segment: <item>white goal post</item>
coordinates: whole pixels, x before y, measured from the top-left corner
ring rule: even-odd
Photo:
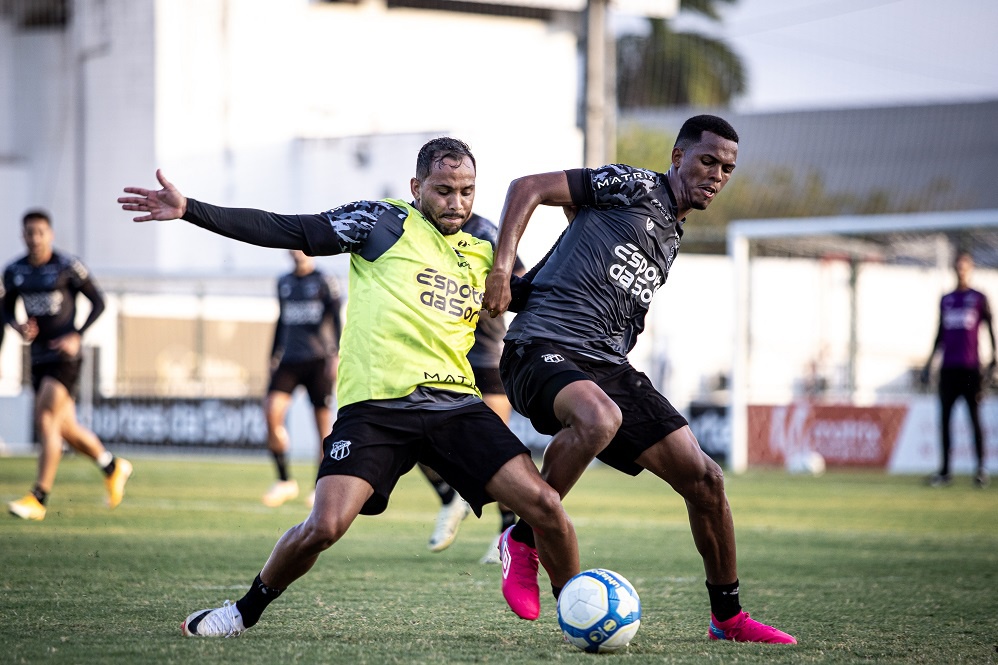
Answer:
[[[734,354],[731,367],[729,409],[731,444],[728,467],[737,474],[748,467],[748,407],[752,398],[749,380],[751,356],[750,320],[752,300],[766,297],[766,293],[756,294],[751,293],[751,265],[758,248],[767,246],[779,255],[816,259],[832,256],[852,261],[854,287],[856,265],[869,261],[930,266],[949,270],[955,248],[950,241],[954,237],[986,250],[989,256],[998,256],[998,210],[775,219],[743,220],[730,223],[727,230],[728,253],[733,265],[735,300],[734,327]],[[855,294],[853,294],[850,317],[855,318]],[[851,321],[854,337],[849,341],[853,352],[855,323]],[[932,338],[924,342],[927,356]]]

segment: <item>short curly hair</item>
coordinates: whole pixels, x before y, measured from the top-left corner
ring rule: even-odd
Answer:
[[[35,220],[43,220],[50,226],[52,225],[51,221],[51,217],[47,211],[39,208],[26,211],[22,218],[22,226],[27,226],[28,223]]]
[[[710,115],[698,115],[688,119],[681,128],[674,146],[684,150],[700,142],[703,132],[707,131],[723,138],[737,143],[739,139],[737,132],[728,122],[718,116]]]
[[[462,161],[464,157],[468,157],[471,161],[473,167],[477,168],[475,159],[468,145],[462,141],[449,137],[439,137],[424,144],[418,153],[416,165],[416,178],[421,181],[428,177],[434,165],[445,159],[451,159]]]

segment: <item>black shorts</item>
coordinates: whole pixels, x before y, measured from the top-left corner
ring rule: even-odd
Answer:
[[[281,362],[272,375],[268,388],[268,392],[280,392],[292,394],[298,385],[306,387],[311,404],[317,408],[329,408],[333,386],[332,381],[327,370],[328,360],[320,358],[314,360],[298,362]]]
[[[970,368],[963,368],[945,367],[940,370],[938,387],[940,399],[943,404],[952,406],[959,397],[963,397],[969,407],[976,408],[981,401],[982,393],[983,376],[980,369]]]
[[[82,360],[79,357],[70,359],[32,364],[31,369],[32,387],[37,394],[44,377],[50,377],[64,385],[72,398],[76,399]]]
[[[527,418],[539,433],[553,435],[563,428],[555,415],[553,406],[556,395],[568,384],[581,380],[592,380],[617,404],[622,414],[622,424],[608,446],[597,457],[600,461],[629,475],[637,475],[643,468],[634,461],[647,449],[671,433],[687,425],[687,421],[655,388],[650,379],[627,363],[615,364],[586,357],[547,343],[523,344],[507,343],[500,364],[500,371],[507,395],[515,410]]]
[[[476,384],[482,394],[505,394],[498,367],[481,367],[473,366],[472,369]]]
[[[467,501],[480,518],[483,505],[495,500],[485,492],[485,486],[503,465],[518,455],[530,452],[487,405],[480,401],[467,406],[446,410],[408,409],[390,409],[363,402],[348,405],[340,409],[331,433],[323,442],[323,457],[318,472],[318,478],[329,475],[350,475],[366,480],[374,489],[374,494],[362,508],[361,513],[367,515],[381,514],[387,506],[389,497],[399,479],[419,462],[431,467]]]

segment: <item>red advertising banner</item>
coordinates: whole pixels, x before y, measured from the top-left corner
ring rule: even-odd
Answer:
[[[890,460],[908,413],[908,407],[904,405],[872,406],[829,405],[802,402],[784,406],[748,406],[748,461],[750,465],[783,465],[789,457],[812,452],[818,452],[829,465],[841,466],[885,468]]]

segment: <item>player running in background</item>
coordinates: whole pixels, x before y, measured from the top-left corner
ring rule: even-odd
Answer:
[[[290,442],[286,425],[287,412],[295,389],[300,385],[306,389],[313,408],[319,443],[319,461],[322,457],[321,442],[331,429],[330,401],[336,378],[340,330],[340,292],[335,278],[328,277],[315,267],[314,259],[297,250],[291,250],[290,254],[295,266],[293,271],[279,278],[277,287],[280,309],[271,355],[271,378],[264,404],[268,433],[268,446],[276,465],[277,479],[261,500],[269,507],[276,507],[299,496],[298,482],[289,476],[287,457]],[[310,508],[314,501],[314,490],[305,499]]]
[[[941,297],[938,331],[928,360],[922,371],[922,382],[927,384],[934,359],[941,349],[942,355],[938,389],[941,407],[940,433],[942,462],[939,472],[931,476],[928,481],[931,486],[945,486],[950,484],[951,421],[952,409],[957,399],[961,397],[966,401],[973,431],[977,468],[973,481],[977,487],[986,487],[990,481],[986,468],[983,435],[979,414],[983,380],[979,351],[979,331],[982,323],[987,325],[991,349],[991,362],[988,369],[988,376],[993,374],[998,358],[990,305],[986,296],[969,285],[974,265],[973,257],[966,250],[957,254],[954,266],[957,278],[957,289]]]
[[[576,534],[555,490],[544,483],[525,446],[481,400],[467,359],[479,313],[485,277],[492,264],[492,246],[460,230],[471,214],[475,191],[476,165],[468,146],[454,138],[430,140],[420,151],[410,187],[415,205],[399,200],[363,201],[345,204],[321,214],[281,215],[257,210],[216,207],[185,197],[157,171],[162,190],[129,187],[118,201],[125,210],[144,213],[134,221],[183,219],[221,235],[263,246],[300,249],[312,255],[350,254],[349,294],[341,347],[341,363],[337,388],[338,414],[331,433],[324,441],[324,457],[318,473],[315,505],[306,521],[291,528],[279,540],[263,568],[241,600],[191,614],[182,624],[182,634],[194,636],[233,636],[256,624],[265,608],[316,563],[320,554],[341,539],[358,515],[383,513],[398,479],[420,461],[437,470],[480,515],[483,504],[498,499],[537,526],[537,545],[555,593],[579,570]]]
[[[647,469],[673,487],[686,501],[694,542],[703,559],[711,609],[710,638],[795,644],[792,636],[750,618],[740,607],[733,522],[721,468],[701,450],[685,419],[626,358],[644,327],[644,316],[657,289],[664,283],[680,245],[686,214],[705,209],[726,184],[736,165],[738,135],[727,122],[714,116],[696,116],[683,124],[671,154],[671,169],[665,174],[623,165],[578,169],[523,177],[511,183],[503,209],[493,271],[488,277],[484,306],[494,317],[504,312],[510,299],[509,284],[519,239],[537,205],[569,207],[576,214],[545,260],[527,274],[533,289],[510,325],[500,369],[503,382],[515,409],[530,419],[537,431],[554,435],[545,452],[541,474],[564,498],[595,457],[630,476]],[[526,515],[502,537],[503,591],[510,604],[532,613],[538,602],[533,532]]]
[[[52,489],[62,454],[63,439],[75,449],[93,459],[104,473],[108,507],[115,508],[122,502],[125,485],[132,472],[132,466],[127,460],[113,456],[92,432],[81,426],[76,417],[75,395],[81,366],[81,336],[97,319],[105,308],[103,295],[80,260],[53,249],[54,235],[49,214],[34,209],[23,216],[23,237],[28,251],[25,256],[7,266],[3,276],[4,290],[2,309],[2,318],[30,344],[32,385],[35,392],[34,414],[36,431],[41,443],[36,481],[31,491],[22,498],[8,503],[8,512],[29,521],[45,518],[47,500]],[[91,302],[90,313],[80,329],[75,328],[77,295],[81,293]],[[16,320],[15,305],[19,297],[22,301],[28,319],[22,323]]]
[[[485,316],[479,319],[475,332],[475,342],[468,354],[476,383],[486,404],[502,418],[505,423],[509,424],[512,408],[505,394],[499,375],[499,364],[506,327],[504,319]],[[419,467],[433,486],[442,503],[428,546],[431,552],[443,552],[455,539],[460,525],[470,512],[470,507],[436,472],[423,465]],[[492,221],[473,213],[461,230],[488,242],[495,248],[497,228]],[[495,539],[481,559],[480,564],[499,564],[498,547],[499,536],[515,522],[515,514],[500,502],[496,504],[500,514],[500,527]],[[514,265],[514,274],[522,275],[524,267],[518,256]]]

